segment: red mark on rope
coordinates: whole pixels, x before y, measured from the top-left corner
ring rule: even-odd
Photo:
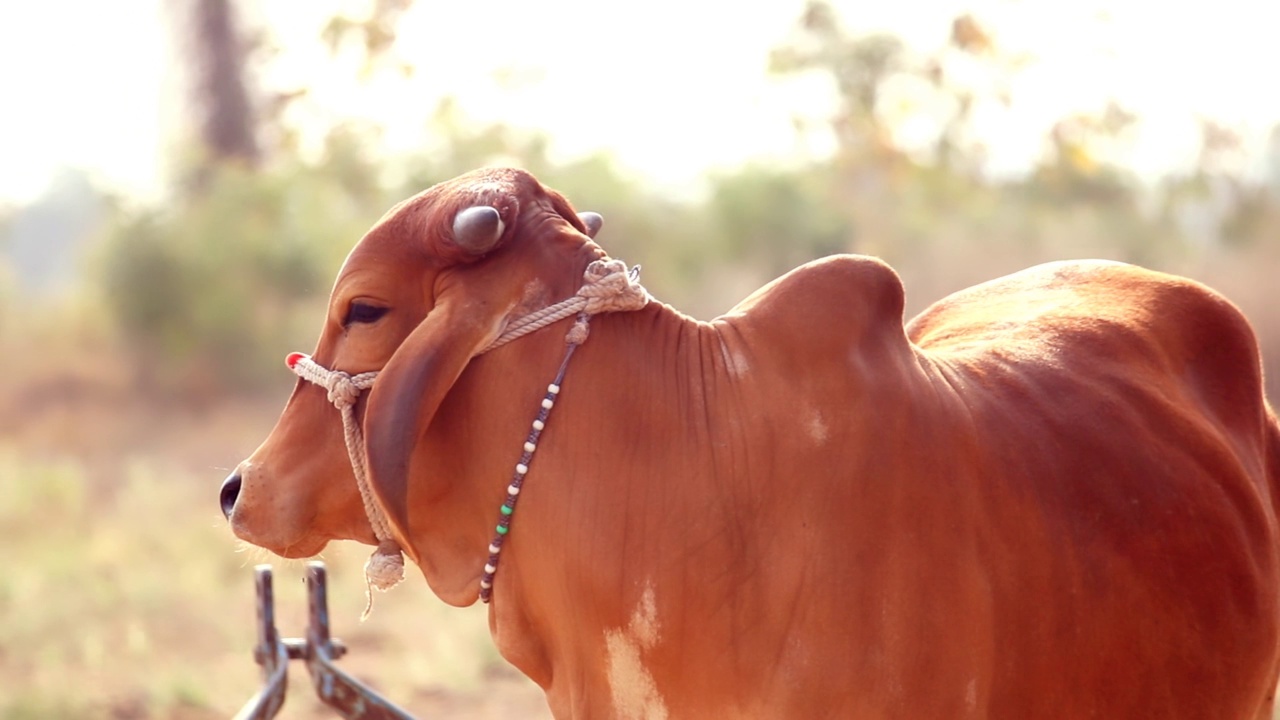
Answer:
[[[294,352],[287,355],[285,361],[288,368],[292,370],[299,361],[307,356],[303,353],[298,352]]]

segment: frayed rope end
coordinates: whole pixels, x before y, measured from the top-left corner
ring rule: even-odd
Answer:
[[[360,618],[363,622],[371,613],[373,602],[372,590],[387,591],[402,581],[404,577],[404,558],[400,547],[393,541],[386,541],[379,545],[364,566],[366,581],[366,606]]]

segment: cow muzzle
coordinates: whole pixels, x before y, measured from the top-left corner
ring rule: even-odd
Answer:
[[[309,557],[319,552],[331,540],[347,538],[370,543],[373,539],[366,525],[352,521],[349,502],[346,498],[318,496],[314,494],[290,492],[292,477],[283,477],[261,462],[244,461],[222,482],[219,493],[219,505],[235,536],[244,542],[288,558]]]

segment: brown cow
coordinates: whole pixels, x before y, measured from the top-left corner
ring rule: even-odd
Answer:
[[[1248,323],[1228,301],[1196,282],[1113,262],[1074,262],[1043,265],[949,296],[903,327],[903,288],[893,270],[871,257],[835,256],[808,264],[771,283],[713,322],[698,322],[659,302],[595,317],[555,396],[545,389],[564,359],[572,316],[482,355],[480,351],[528,314],[576,294],[588,265],[605,254],[590,238],[596,228],[525,172],[494,169],[447,181],[397,206],[360,241],[340,271],[314,357],[314,371],[379,372],[353,410],[352,425],[365,433],[372,507],[368,518],[343,443],[343,425],[322,388],[301,381],[271,435],[223,486],[222,503],[237,536],[290,558],[313,555],[335,538],[375,544],[375,515],[444,601],[464,606],[478,599],[497,520],[510,524],[492,588],[490,629],[502,655],[544,688],[557,718],[1268,718],[1280,659],[1280,567],[1277,532],[1280,430],[1263,397],[1258,347]],[[545,394],[554,404],[530,466],[526,433]],[[512,466],[523,461],[519,510],[509,515]]]

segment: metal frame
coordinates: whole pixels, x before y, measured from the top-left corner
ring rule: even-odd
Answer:
[[[308,592],[309,619],[306,638],[280,638],[275,622],[272,570],[270,565],[259,565],[254,569],[257,598],[258,643],[254,650],[255,661],[262,667],[264,685],[238,712],[234,720],[268,720],[274,718],[284,704],[287,688],[289,660],[304,660],[317,696],[340,715],[351,720],[415,720],[410,715],[334,666],[334,662],[346,653],[345,644],[331,636],[327,603],[327,573],[323,562],[308,562],[305,579]]]

